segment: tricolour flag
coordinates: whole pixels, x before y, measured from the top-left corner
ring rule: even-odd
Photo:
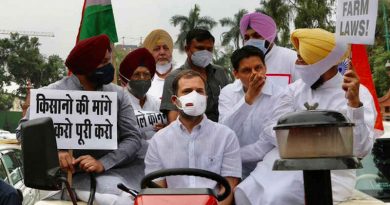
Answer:
[[[368,58],[366,47],[365,45],[359,45],[353,44],[351,48],[352,50],[352,63],[360,79],[361,84],[362,84],[367,87],[373,97],[377,113],[377,117],[375,125],[375,129],[378,135],[379,136],[383,134],[384,130],[380,108],[375,88],[369,63]]]
[[[109,36],[111,43],[119,42],[118,40],[115,23],[112,6],[111,4],[111,0],[85,0],[82,13],[82,17],[79,29],[77,40],[78,41],[91,37],[96,36],[101,34],[105,34]]]

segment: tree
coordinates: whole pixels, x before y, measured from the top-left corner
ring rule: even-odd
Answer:
[[[14,97],[13,95],[5,92],[1,90],[0,91],[0,111],[5,111],[11,109],[13,105]]]
[[[176,27],[178,25],[180,25],[180,33],[176,42],[175,43],[176,47],[177,45],[182,53],[184,51],[185,43],[186,36],[189,31],[195,28],[202,28],[207,30],[211,30],[213,28],[217,25],[217,22],[210,17],[209,16],[205,16],[201,17],[200,14],[200,8],[196,3],[194,7],[194,8],[190,10],[188,17],[187,16],[179,15],[172,16],[170,20],[171,24]]]
[[[120,45],[116,45],[113,50],[114,59],[113,60],[114,66],[116,71],[116,75],[117,83],[120,87],[121,85],[119,73],[119,68],[121,63],[127,55],[130,51],[131,53],[131,49],[126,49],[124,48]]]
[[[16,94],[20,97],[25,96],[26,92],[25,86],[29,80],[34,88],[38,88],[47,85],[60,79],[66,75],[66,71],[63,60],[58,55],[52,55],[46,58],[39,52],[39,41],[37,37],[30,38],[27,36],[20,36],[16,33],[11,35],[10,38],[0,39],[0,72],[6,75],[0,78],[6,78],[5,82],[0,83],[0,87],[11,82],[11,81],[16,83],[20,86]]]
[[[241,37],[240,30],[240,21],[243,16],[248,13],[248,11],[244,9],[240,9],[234,16],[234,18],[226,17],[220,20],[221,27],[222,26],[229,26],[230,28],[230,30],[226,32],[222,33],[222,46],[225,46],[228,45],[232,40],[234,44],[236,49],[238,49],[240,46],[240,35]]]
[[[233,71],[233,67],[232,67],[230,58],[235,49],[234,48],[234,47],[230,45],[226,45],[228,46],[225,46],[224,50],[219,50],[221,49],[215,48],[213,51],[214,55],[213,56],[213,64],[221,66],[226,69],[226,71],[229,77],[230,82],[233,82],[234,78]]]
[[[292,8],[289,3],[288,3],[284,0],[263,0],[260,2],[261,8],[256,9],[256,11],[266,14],[273,18],[276,24],[278,29],[278,33],[280,36],[280,41],[278,38],[276,42],[282,46],[287,46],[291,43],[289,41],[290,39],[290,31],[289,24],[291,21],[293,12]]]
[[[322,28],[329,31],[334,32],[335,30],[335,22],[331,20],[332,16],[335,12],[334,5],[336,1],[334,0],[326,0],[322,1],[314,0],[289,0],[291,5],[294,9],[296,13],[296,16],[294,20],[295,28]]]
[[[373,79],[375,84],[376,90],[378,97],[382,96],[386,94],[390,88],[390,78],[387,72],[385,65],[388,60],[390,60],[390,52],[384,50],[383,46],[377,46],[374,50],[373,48],[372,54],[369,58],[372,71],[373,71]]]
[[[385,23],[389,24],[388,23],[389,21],[390,12],[389,7],[390,9],[390,2],[386,0],[379,0],[378,5],[378,15],[376,23],[375,36],[375,42],[373,46],[369,46],[369,51],[370,55],[372,55],[373,49],[377,47],[377,46],[381,46],[385,48],[386,50],[386,41],[385,37],[386,37]],[[386,15],[388,16],[384,16],[384,8],[386,11]],[[389,29],[390,29],[390,25],[388,25],[388,28]],[[384,18],[387,17],[386,19]]]

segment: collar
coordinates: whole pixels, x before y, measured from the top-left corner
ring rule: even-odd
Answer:
[[[194,126],[193,131],[196,130],[198,130],[205,126],[206,123],[208,119],[206,115],[204,114],[203,113],[203,117],[200,123]],[[180,129],[182,131],[187,131],[187,129],[182,123],[179,119],[180,113],[179,115],[175,121],[174,123],[175,123],[174,125]]]
[[[243,92],[244,94],[243,85],[240,79],[236,79],[233,83],[232,85],[233,85],[232,91],[233,90],[235,92]]]
[[[163,81],[166,79],[160,78],[157,74],[156,72],[152,80],[153,81]]]

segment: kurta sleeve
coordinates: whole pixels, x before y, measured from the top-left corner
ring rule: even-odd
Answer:
[[[277,97],[274,99],[278,99],[274,105],[270,105],[270,109],[272,109],[272,118],[266,123],[264,127],[264,131],[260,133],[259,138],[255,143],[242,147],[240,151],[243,162],[252,162],[261,161],[266,154],[275,147],[277,146],[276,136],[273,128],[277,123],[278,119],[283,115],[290,112],[294,111],[294,87],[289,86],[287,90],[283,92]]]
[[[232,177],[241,178],[242,172],[242,165],[239,151],[240,149],[238,141],[236,136],[234,132],[230,130],[228,134],[229,136],[227,140],[223,157],[221,171],[221,176],[228,177]]]
[[[354,156],[361,158],[367,155],[371,151],[373,144],[375,136],[374,127],[377,114],[372,96],[369,92],[367,88],[363,86],[360,86],[360,98],[363,104],[363,106],[356,108],[348,107],[347,112],[347,117],[352,120],[355,125],[353,129],[354,137],[354,148],[353,150]]]
[[[119,140],[118,145],[118,149],[112,151],[106,154],[99,159],[104,166],[105,170],[109,169],[116,166],[128,163],[136,157],[138,151],[141,147],[141,142],[140,133],[137,127],[138,127],[134,112],[130,102],[130,97],[122,89],[118,94],[118,136]]]
[[[155,171],[160,170],[164,168],[161,161],[160,157],[158,153],[158,147],[156,142],[155,137],[151,139],[149,145],[145,158],[145,174],[148,174]]]
[[[249,113],[252,111],[254,106],[252,106],[246,103],[244,97],[236,103],[230,99],[232,98],[232,97],[226,89],[222,89],[221,93],[219,97],[219,121],[220,123],[225,125],[232,129],[232,130],[237,131],[242,128],[242,124],[244,123],[247,118]]]

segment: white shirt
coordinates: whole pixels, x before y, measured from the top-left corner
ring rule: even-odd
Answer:
[[[153,78],[151,85],[151,86],[148,91],[147,94],[153,96],[161,101],[163,90],[165,79],[159,77],[156,72]]]
[[[273,84],[272,81],[269,82],[267,77],[267,81],[261,91],[261,93],[254,103],[250,105],[245,102],[245,94],[241,80],[236,80],[235,82],[224,87],[221,91],[219,98],[219,122],[229,127],[236,133],[241,147],[254,143],[257,141],[260,134],[264,129],[264,125],[272,118],[272,105],[274,105],[279,96],[282,92],[282,88]],[[256,167],[257,162],[248,162],[243,164],[243,178],[249,175],[252,170]]]
[[[237,187],[249,198],[252,204],[274,204],[276,199],[278,204],[303,204],[303,180],[301,171],[272,171],[273,162],[280,158],[276,144],[276,140],[275,133],[272,129],[276,123],[277,119],[284,114],[299,110],[306,110],[303,103],[307,102],[311,105],[317,102],[319,105],[318,109],[336,110],[347,116],[356,125],[353,129],[354,135],[354,155],[358,157],[363,157],[370,152],[373,144],[374,136],[374,127],[376,116],[376,112],[372,97],[367,88],[361,85],[359,91],[359,97],[364,106],[357,108],[352,108],[347,105],[347,100],[345,97],[345,92],[341,87],[343,80],[342,74],[337,73],[334,77],[315,90],[313,90],[301,80],[290,85],[286,91],[276,103],[275,112],[274,116],[257,142],[240,149],[245,151],[247,156],[244,160],[264,160],[259,162],[256,168],[247,179]],[[331,175],[333,195],[334,202],[343,201],[350,197],[355,185],[355,170],[338,170],[336,171],[331,171]],[[270,146],[274,146],[271,152],[266,152],[263,150],[269,150]],[[250,190],[261,190],[254,195]],[[240,202],[242,194],[236,199]],[[275,186],[275,188],[266,189],[270,186]]]
[[[239,150],[239,144],[236,136],[234,132],[226,126],[213,122],[204,115],[202,121],[194,127],[190,134],[178,118],[168,126],[161,130],[150,140],[150,144],[145,159],[145,174],[147,174],[161,169],[176,168],[195,168],[207,170],[221,175],[225,177],[232,177],[241,178],[241,160]],[[172,176],[166,178],[167,184],[169,188],[215,188],[217,182],[203,178],[191,176]]]
[[[295,72],[295,62],[297,58],[296,52],[290,49],[278,46],[274,44],[270,51],[266,54],[265,58],[265,62],[267,69],[267,80],[272,82],[276,85],[284,87],[291,83],[296,81],[299,78]]]

